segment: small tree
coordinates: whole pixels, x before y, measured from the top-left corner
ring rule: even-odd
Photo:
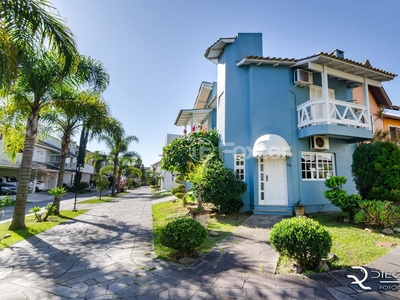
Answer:
[[[347,191],[342,189],[343,184],[345,184],[347,180],[344,176],[332,176],[325,181],[325,186],[331,189],[324,192],[324,196],[332,202],[332,204],[340,208],[344,212],[348,212],[350,220],[354,220],[354,217],[358,209],[360,208],[360,204],[363,198],[359,195],[354,194],[348,195]]]
[[[217,130],[204,130],[198,131],[193,131],[193,132],[178,138],[173,141],[163,149],[163,156],[161,160],[161,168],[172,173],[179,173],[181,178],[185,180],[189,173],[193,170],[193,166],[201,164],[202,162],[208,155],[213,154],[214,159],[219,159],[219,136]]]
[[[101,201],[102,193],[103,191],[107,189],[109,185],[109,181],[107,177],[104,175],[99,174],[95,175],[93,179],[95,183],[95,187],[99,192],[99,197]]]
[[[189,181],[193,184],[192,189],[197,199],[202,202],[211,203],[218,207],[222,213],[230,213],[237,212],[243,205],[243,203],[239,196],[246,191],[247,187],[245,182],[241,181],[233,170],[225,167],[222,161],[216,160],[209,156],[201,165],[196,166],[193,172],[189,173]]]
[[[66,195],[67,194],[67,190],[64,188],[55,187],[55,188],[49,190],[48,193],[54,197],[54,201],[53,202],[49,207],[46,212],[45,216],[43,219],[43,221],[47,221],[47,219],[51,213],[56,212],[54,211],[58,208],[57,207],[56,203],[60,201],[60,198]],[[59,214],[59,211],[57,211],[57,214]]]

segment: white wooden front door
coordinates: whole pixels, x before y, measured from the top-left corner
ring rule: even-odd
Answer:
[[[263,157],[259,157],[259,205],[279,205],[286,206],[288,203],[287,178],[286,159],[270,159]]]

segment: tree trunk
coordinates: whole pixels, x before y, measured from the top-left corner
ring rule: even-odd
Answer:
[[[199,191],[198,204],[198,210],[201,211],[204,209],[202,203],[202,197],[201,190]]]
[[[71,131],[69,128],[64,132],[61,144],[61,149],[60,164],[57,182],[57,187],[62,189],[63,185],[63,180],[65,172],[65,165],[69,152],[69,147],[71,143],[72,142],[70,137],[71,135]],[[60,197],[54,197],[54,199],[51,208],[46,214],[46,215],[43,219],[43,221],[47,221],[48,216],[50,215],[54,208],[54,214],[59,215],[60,211]]]
[[[116,196],[115,190],[116,182],[117,173],[118,161],[118,155],[119,154],[115,155],[114,160],[114,168],[113,170],[114,174],[113,179],[112,192],[111,196],[114,197]]]
[[[15,230],[22,229],[26,227],[25,222],[25,214],[30,180],[32,164],[33,154],[37,133],[38,122],[39,118],[39,100],[35,94],[35,104],[32,108],[29,116],[27,121],[26,132],[26,136],[20,169],[19,174],[19,181],[14,208],[13,218],[10,225],[9,230]]]

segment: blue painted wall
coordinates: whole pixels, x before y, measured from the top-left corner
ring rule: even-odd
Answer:
[[[306,205],[309,212],[331,210],[335,209],[323,195],[325,188],[324,181],[304,181],[301,177],[301,151],[310,151],[309,138],[298,138],[296,106],[309,100],[309,88],[295,87],[293,81],[293,70],[287,66],[260,65],[236,66],[237,61],[248,55],[262,56],[262,39],[261,34],[239,34],[234,43],[226,45],[218,63],[226,64],[225,86],[224,91],[225,95],[224,152],[223,156],[226,167],[233,168],[235,153],[246,153],[245,170],[245,182],[249,185],[247,190],[242,197],[245,204],[243,211],[258,208],[258,160],[252,157],[251,151],[256,139],[266,134],[277,134],[284,138],[291,147],[292,157],[286,158],[288,181],[288,197],[289,201],[288,210],[300,199]],[[356,193],[352,179],[350,168],[352,155],[355,145],[346,140],[330,138],[330,149],[325,152],[334,154],[336,175],[345,176],[348,180],[346,187],[350,193]],[[344,82],[332,77],[329,81],[329,87],[335,90],[336,99],[349,100],[349,91]],[[319,86],[321,81],[320,74],[314,74],[314,84]]]

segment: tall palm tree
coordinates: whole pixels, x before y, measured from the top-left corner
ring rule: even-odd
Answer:
[[[107,118],[109,114],[109,110],[106,103],[102,100],[98,94],[82,91],[83,92],[73,93],[73,100],[56,100],[54,103],[55,108],[51,114],[42,116],[56,126],[55,129],[61,134],[61,150],[59,171],[58,174],[57,187],[62,188],[66,161],[69,155],[69,148],[72,141],[72,137],[82,124],[98,118],[102,119]],[[58,214],[60,207],[60,198],[54,197],[53,207],[55,207],[54,213]]]
[[[142,174],[141,170],[133,166],[133,163],[135,159],[135,157],[139,157],[139,154],[133,151],[131,151],[121,155],[118,160],[118,162],[116,174],[117,182],[120,183],[122,178],[122,176],[128,177],[132,177],[134,175],[140,177]],[[102,168],[101,167],[100,173],[103,174],[108,174],[114,172],[114,165],[108,165]],[[111,162],[114,162],[114,156],[109,156]],[[117,187],[117,192],[120,192],[120,184],[118,184]]]
[[[77,51],[75,38],[70,30],[66,25],[50,2],[46,0],[1,0],[0,6],[0,89],[4,89],[9,90],[11,84],[17,77],[20,62],[26,59],[25,55],[28,53],[28,61],[31,53],[44,48],[56,52],[63,62],[63,73],[68,73],[71,69],[75,67],[75,59],[77,55]]]
[[[107,156],[105,153],[95,150],[97,151],[87,153],[85,157],[85,163],[87,163],[91,161],[93,161],[92,166],[93,164],[94,169],[96,174],[99,174],[102,167],[105,167],[102,165],[106,162],[107,158]]]
[[[122,156],[130,156],[134,158],[138,157],[137,153],[128,149],[131,142],[135,141],[135,143],[139,141],[137,137],[132,135],[127,137],[120,121],[115,120],[108,128],[106,133],[101,135],[99,139],[105,142],[106,147],[110,150],[109,155],[112,159],[113,165],[113,175],[112,196],[115,196],[116,178],[118,174],[118,167],[119,161]],[[119,190],[119,183],[118,188]],[[117,179],[120,180],[120,178]]]

